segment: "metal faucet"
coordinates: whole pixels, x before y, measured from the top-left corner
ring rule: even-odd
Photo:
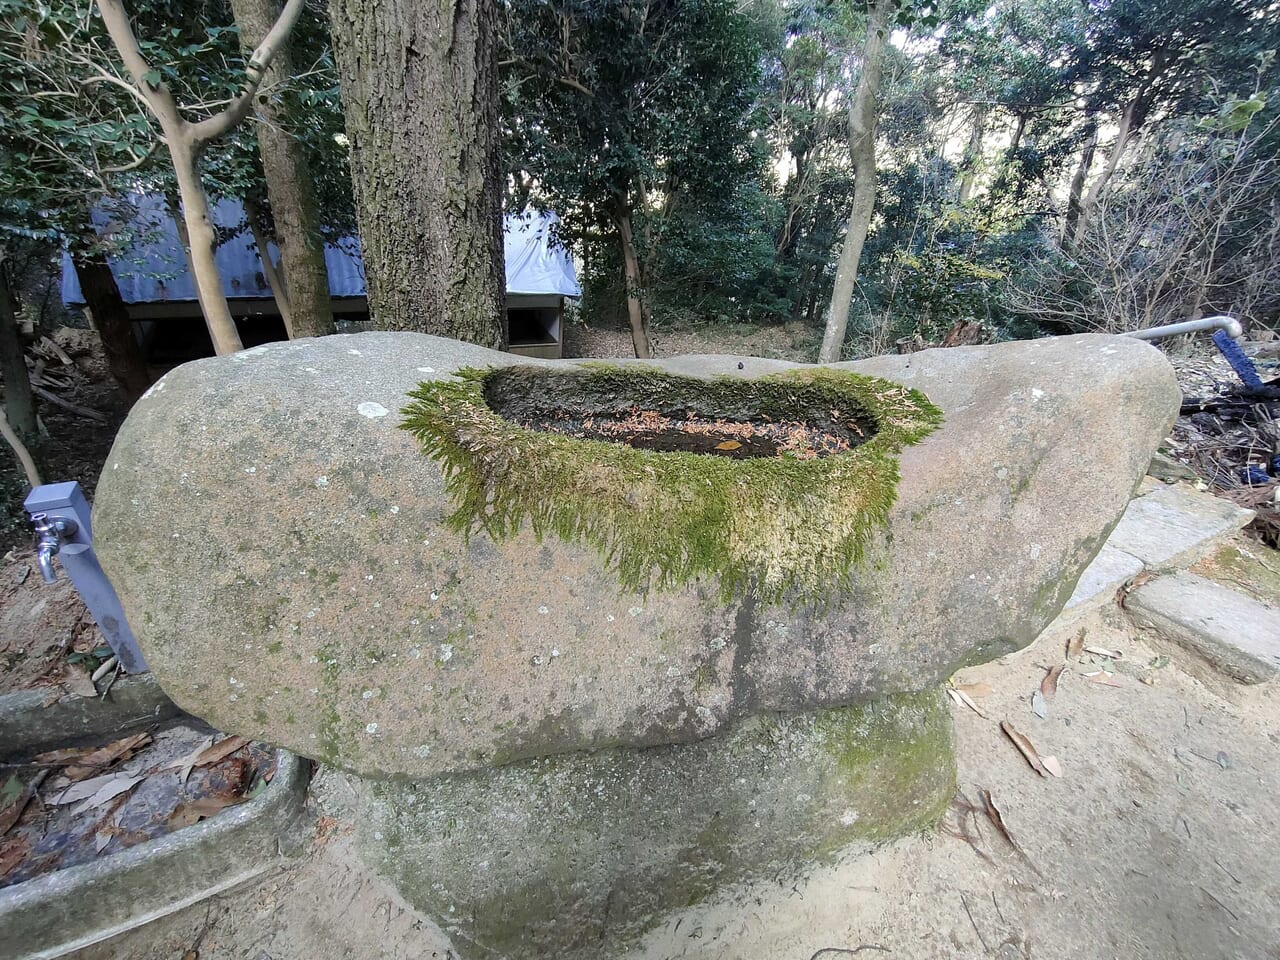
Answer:
[[[36,559],[43,581],[48,584],[56,583],[57,577],[53,564],[53,558],[61,549],[64,537],[69,537],[77,531],[77,525],[74,520],[62,517],[51,517],[46,513],[36,513],[31,516],[34,531],[38,537]]]

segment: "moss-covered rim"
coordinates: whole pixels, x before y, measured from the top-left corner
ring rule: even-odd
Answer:
[[[871,538],[885,523],[896,496],[899,450],[925,437],[942,423],[942,412],[921,393],[890,381],[822,367],[802,368],[758,379],[727,377],[708,379],[676,375],[651,366],[591,364],[559,369],[581,379],[584,393],[621,392],[643,404],[646,399],[711,392],[724,404],[736,397],[748,406],[757,393],[778,394],[780,387],[801,407],[843,406],[867,412],[875,422],[875,437],[845,454],[805,460],[789,457],[734,460],[684,452],[659,452],[523,428],[494,412],[485,401],[485,381],[510,367],[457,370],[454,379],[424,383],[410,393],[402,424],[442,466],[454,510],[447,519],[452,529],[468,534],[480,529],[498,542],[514,535],[526,521],[540,540],[548,534],[592,547],[628,590],[673,589],[702,576],[717,578],[720,596],[727,602],[750,591],[766,601],[825,602],[845,592]]]

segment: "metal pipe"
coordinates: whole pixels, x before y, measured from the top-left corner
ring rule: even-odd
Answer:
[[[1242,336],[1243,330],[1238,320],[1225,314],[1134,331],[1124,335],[1141,340],[1154,340],[1166,337],[1212,329],[1220,329],[1226,331],[1229,336],[1236,339]]]

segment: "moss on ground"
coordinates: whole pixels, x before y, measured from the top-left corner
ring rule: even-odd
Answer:
[[[672,589],[700,577],[714,577],[726,602],[751,590],[767,601],[824,602],[850,588],[852,572],[875,533],[886,524],[899,479],[897,453],[936,430],[943,415],[923,394],[885,380],[824,368],[803,369],[754,380],[726,377],[708,380],[671,374],[652,367],[596,365],[572,368],[462,369],[454,380],[425,383],[411,393],[402,424],[442,466],[454,509],[447,522],[467,535],[480,529],[497,541],[512,536],[527,522],[539,540],[548,535],[591,546],[630,590]],[[524,369],[530,377],[554,377],[556,393],[582,410],[598,405],[668,411],[686,408],[730,420],[795,419],[798,411],[838,411],[874,426],[873,438],[847,452],[808,460],[787,455],[738,460],[696,453],[652,451],[525,428],[497,414],[487,401],[495,391],[509,393]],[[519,411],[519,397],[505,396],[502,409]]]

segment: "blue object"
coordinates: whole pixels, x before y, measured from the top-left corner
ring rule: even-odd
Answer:
[[[100,234],[118,239],[123,248],[107,257],[125,303],[196,302],[196,291],[174,220],[162,196],[136,193],[119,201],[121,209],[96,207],[90,216]],[[529,210],[524,214],[504,217],[504,253],[507,294],[582,296],[569,251],[556,240],[557,215]],[[227,298],[268,299],[273,298],[251,233],[246,228],[219,245],[214,253]],[[336,299],[364,298],[366,294],[366,280],[358,238],[350,237],[327,244],[324,251],[331,296]],[[242,227],[246,218],[241,202],[225,198],[212,205],[211,218],[216,227],[228,233]],[[70,256],[64,252],[61,291],[63,303],[71,307],[84,306],[84,298]],[[270,254],[277,262],[280,254],[274,244],[268,244]]]
[[[1242,483],[1250,485],[1264,485],[1270,483],[1272,479],[1264,469],[1255,465],[1251,465],[1240,469],[1239,474]]]
[[[1251,388],[1261,388],[1263,385],[1250,358],[1244,353],[1234,339],[1222,330],[1216,330],[1212,337],[1215,344],[1244,384]]]
[[[130,675],[147,672],[146,663],[128,625],[117,594],[99,564],[92,545],[90,509],[78,482],[39,485],[31,491],[24,504],[41,536],[40,561],[47,580],[53,576],[52,556],[56,555],[122,666]]]

